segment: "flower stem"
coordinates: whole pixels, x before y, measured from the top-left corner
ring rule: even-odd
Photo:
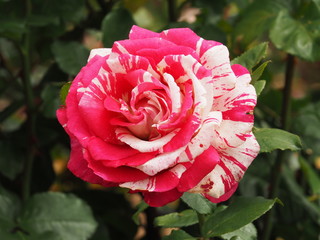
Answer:
[[[175,7],[176,3],[175,0],[167,0],[168,10],[169,22],[175,22],[176,20],[175,11]]]
[[[198,219],[199,223],[200,232],[202,236],[204,235],[202,231],[202,227],[205,221],[205,215],[202,214],[197,212]],[[199,239],[204,240],[208,240],[211,238],[202,237]]]
[[[30,195],[30,189],[32,170],[35,152],[35,107],[30,75],[30,31],[29,26],[26,26],[26,33],[24,34],[23,45],[21,49],[23,60],[23,86],[26,103],[27,119],[27,140],[26,138],[28,149],[27,147],[27,152],[25,162],[22,191],[22,196],[24,200],[28,199]],[[31,0],[25,0],[26,8],[26,18],[27,20],[31,13]]]
[[[156,228],[154,224],[155,218],[156,218],[158,214],[157,213],[157,209],[154,207],[148,207],[145,211],[147,219],[146,234],[145,238],[148,239],[156,240],[160,240],[161,239],[159,229],[157,226]]]
[[[289,122],[291,114],[291,95],[293,79],[295,58],[293,55],[289,54],[287,56],[285,78],[285,85],[283,91],[283,95],[281,115],[281,128],[284,130],[288,130],[290,126],[290,122]],[[286,157],[286,153],[282,151],[279,151],[275,162],[271,172],[271,180],[269,194],[269,198],[274,198],[278,195],[280,182],[282,173],[282,166],[284,161]],[[273,217],[275,213],[273,208],[265,217],[264,222],[264,227],[263,231],[262,240],[269,240],[272,231],[273,225]]]

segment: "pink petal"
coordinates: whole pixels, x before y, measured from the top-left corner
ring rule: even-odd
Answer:
[[[245,171],[250,164],[257,155],[259,151],[259,146],[256,141],[254,136],[251,134],[244,143],[240,146],[236,148],[229,148],[224,151],[219,152],[220,157],[220,161],[212,171],[208,175],[203,178],[199,184],[192,189],[188,190],[191,192],[197,192],[201,193],[206,194],[214,198],[219,198],[225,194],[229,192],[231,193],[236,184],[241,180]]]
[[[191,140],[188,144],[185,152],[182,153],[179,157],[179,162],[186,162],[191,161],[195,158],[201,154],[207,149],[209,148],[212,143],[216,138],[217,134],[216,135],[215,129],[218,128],[221,123],[222,119],[222,117],[221,112],[210,112],[206,119],[203,121],[202,126],[199,131]]]
[[[163,147],[172,139],[176,136],[179,129],[175,130],[160,138],[151,141],[145,140],[143,140],[133,135],[130,131],[125,128],[120,128],[120,127],[116,129],[116,133],[117,137],[121,142],[125,143],[134,149],[138,150],[140,152],[152,152],[156,151],[163,152]]]
[[[191,30],[192,29],[186,28],[179,28],[175,29],[171,29],[163,31],[159,36],[174,43],[178,45],[185,46],[189,47],[197,51],[198,55],[202,55],[202,52],[206,51],[209,48],[217,45],[221,45],[222,44],[217,42],[205,40],[200,37]]]
[[[102,178],[101,178],[95,174],[92,170],[93,169],[88,168],[88,163],[84,158],[83,154],[82,153],[82,148],[78,141],[72,138],[71,139],[71,150],[70,159],[68,163],[68,169],[76,176],[84,180],[85,181],[96,184],[99,184],[106,187],[116,186],[118,184],[112,183],[114,182],[109,182]]]
[[[122,187],[126,187],[132,190],[145,190],[151,192],[165,192],[177,187],[181,174],[185,171],[185,167],[183,165],[179,164],[180,165],[177,165],[173,168],[167,171],[164,171],[154,176],[148,178],[144,180],[133,182],[127,182],[119,185]]]
[[[223,95],[229,91],[234,88],[236,81],[236,77],[230,65],[229,52],[226,46],[222,45],[217,45],[210,48],[205,52],[201,55],[200,62],[203,66],[212,71],[212,77],[213,75],[212,81],[213,85],[214,97],[216,98]]]
[[[93,159],[89,156],[88,163],[89,168],[93,169],[94,174],[98,176],[106,181],[117,183],[129,182],[133,181],[137,181],[148,178],[148,175],[139,170],[138,169],[125,166],[115,167],[117,168],[110,167],[106,167],[103,163],[102,161],[97,161]]]
[[[97,55],[103,57],[104,57],[110,54],[111,53],[111,49],[109,48],[99,48],[95,49],[92,49],[90,52],[90,54],[88,60],[89,61],[94,57]]]
[[[66,127],[67,131],[71,133],[81,142],[85,141],[88,135],[90,137],[90,132],[88,127],[84,120],[79,112],[78,105],[78,99],[82,97],[84,91],[80,91],[86,88],[90,83],[97,75],[100,69],[104,61],[105,63],[105,58],[99,56],[95,56],[87,65],[88,66],[84,67],[73,81],[66,99],[66,106],[68,106],[66,109],[66,117],[68,122]]]
[[[173,189],[166,192],[143,192],[144,199],[147,204],[153,207],[160,207],[165,205],[180,198],[181,197],[183,193],[179,192],[176,188]]]
[[[222,148],[232,147],[236,147],[243,143],[246,139],[246,134],[250,133],[252,129],[254,117],[252,112],[256,104],[256,95],[254,87],[251,85],[243,85],[237,84],[235,88],[227,93],[223,96],[219,98],[215,99],[214,103],[212,108],[217,111],[221,111],[224,119],[221,125],[216,131],[218,135],[215,141],[214,146]]]
[[[176,46],[177,45],[169,41],[165,40],[161,38],[148,38],[146,39],[141,39],[123,40],[115,42],[113,46],[112,47],[112,52],[115,53],[122,54],[126,54],[139,55],[137,52],[142,49],[157,49],[168,46],[168,47],[172,46]]]
[[[185,146],[174,151],[166,153],[159,154],[159,155],[138,167],[137,168],[149,175],[153,176],[162,171],[170,168],[176,164],[177,164],[180,154],[185,150]]]
[[[150,38],[159,37],[159,33],[156,33],[152,31],[139,27],[135,25],[133,25],[129,34],[129,39],[143,39]]]
[[[178,190],[182,192],[184,192],[196,186],[203,178],[205,176],[213,170],[216,165],[220,160],[219,155],[215,149],[211,146],[200,155],[195,158],[194,162],[191,167],[186,170],[182,175],[179,183]]]
[[[213,197],[207,194],[204,194],[205,197],[209,200],[214,203],[219,203],[227,200],[233,195],[236,190],[238,186],[238,183],[236,183],[230,190],[218,198]]]
[[[139,153],[140,152],[126,145],[122,145],[109,143],[104,141],[97,137],[91,136],[88,140],[87,144],[87,148],[91,155],[93,159],[100,160],[105,160],[109,161],[123,159]]]

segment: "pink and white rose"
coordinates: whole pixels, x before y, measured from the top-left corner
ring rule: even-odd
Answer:
[[[168,30],[158,33],[133,26],[128,40],[116,41],[111,49],[96,49],[92,51],[87,64],[72,82],[65,104],[57,112],[58,119],[71,138],[71,154],[68,168],[78,177],[86,181],[107,186],[117,186],[124,187],[143,194],[146,202],[152,206],[161,206],[177,199],[185,192],[200,193],[213,202],[225,201],[234,193],[247,168],[259,152],[259,146],[252,132],[254,118],[253,111],[256,104],[256,91],[250,83],[251,79],[249,71],[240,65],[230,65],[228,49],[219,42],[204,40],[189,29],[185,28]]]

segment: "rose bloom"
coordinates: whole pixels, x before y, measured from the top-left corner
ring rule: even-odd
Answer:
[[[219,42],[204,40],[189,29],[185,28],[168,30],[157,33],[133,25],[128,40],[116,41],[111,49],[92,49],[88,62],[73,81],[66,99],[66,104],[57,111],[58,120],[71,138],[71,153],[68,168],[78,177],[86,181],[108,187],[117,186],[131,189],[131,192],[141,192],[146,202],[152,206],[162,206],[179,198],[184,192],[199,193],[215,203],[227,200],[235,191],[247,168],[259,152],[259,146],[252,132],[254,118],[253,111],[256,104],[256,91],[250,83],[251,78],[248,70],[240,65],[230,65],[228,49]]]

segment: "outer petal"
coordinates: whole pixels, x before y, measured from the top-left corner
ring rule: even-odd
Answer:
[[[97,55],[103,57],[104,57],[110,54],[111,53],[111,49],[109,48],[99,48],[95,49],[92,49],[90,52],[90,54],[88,60],[89,61],[94,57]]]
[[[116,184],[112,182],[105,181],[105,179],[98,176],[88,167],[88,163],[84,158],[83,154],[82,153],[82,148],[78,141],[74,139],[71,138],[71,150],[70,159],[68,163],[68,169],[76,176],[88,182],[102,185],[106,187],[116,186],[118,184]]]
[[[180,198],[181,197],[183,193],[179,192],[176,188],[173,189],[166,192],[143,192],[144,199],[147,204],[153,207],[160,207],[165,205]]]
[[[255,139],[255,137],[251,134],[244,143],[240,146],[236,148],[230,148],[224,152],[219,152],[220,156],[220,161],[213,170],[205,177],[202,180],[198,185],[189,191],[192,192],[196,192],[206,194],[214,198],[219,198],[225,194],[232,190],[236,183],[239,182],[247,168],[259,152],[259,146]]]
[[[87,137],[91,135],[91,134],[87,125],[79,113],[78,104],[78,100],[83,94],[82,89],[86,88],[90,83],[97,75],[102,65],[105,60],[105,58],[99,56],[95,56],[87,65],[87,66],[82,69],[73,82],[70,88],[68,95],[66,99],[66,116],[67,120],[65,128],[66,128],[68,132],[73,134],[81,143],[85,144],[84,142]]]
[[[236,190],[238,186],[238,183],[235,183],[228,192],[227,192],[218,198],[213,197],[207,194],[204,194],[205,197],[209,200],[214,203],[219,203],[227,200],[233,195]]]
[[[130,31],[129,35],[129,39],[141,39],[152,38],[159,37],[160,34],[143,28],[139,27],[135,25],[133,25]]]
[[[88,156],[88,166],[93,170],[94,174],[109,182],[120,183],[124,182],[137,181],[144,179],[148,177],[148,175],[135,168],[124,166],[116,167],[118,168],[104,166],[102,161],[97,161],[93,159],[91,159],[91,156]]]
[[[144,180],[133,182],[127,182],[120,185],[122,187],[131,188],[129,189],[136,190],[146,190],[150,192],[165,192],[177,187],[181,175],[186,169],[184,165],[180,164],[177,165],[171,169],[162,172],[152,177],[148,178]]]
[[[211,146],[200,155],[199,156],[195,158],[194,162],[191,167],[186,170],[181,176],[178,188],[179,191],[184,192],[196,186],[206,175],[212,171],[216,165],[220,160],[219,156],[216,150]]]

